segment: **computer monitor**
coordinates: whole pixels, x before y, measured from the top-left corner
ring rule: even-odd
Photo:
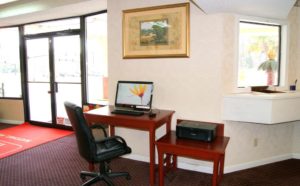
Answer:
[[[115,106],[117,107],[121,107],[130,108],[136,110],[151,110],[152,100],[153,86],[153,82],[139,81],[118,81],[115,102]]]

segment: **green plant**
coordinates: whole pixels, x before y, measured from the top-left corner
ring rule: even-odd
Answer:
[[[258,68],[258,70],[262,70],[267,72],[270,71],[277,71],[278,67],[278,62],[274,60],[271,59],[270,61],[270,59],[266,61],[261,64],[260,65]]]
[[[262,70],[266,72],[267,74],[267,85],[273,85],[274,79],[274,71],[275,73],[278,69],[278,63],[275,59],[276,54],[274,50],[270,50],[268,53],[268,58],[269,58],[268,60],[263,62],[259,65],[258,70]]]

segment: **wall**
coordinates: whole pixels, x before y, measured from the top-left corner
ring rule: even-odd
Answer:
[[[293,132],[293,151],[292,151],[295,158],[296,158],[300,159],[300,134],[299,136],[300,132],[300,121],[297,121],[295,124]]]
[[[186,1],[172,0],[161,1],[157,0],[126,0],[122,1],[114,0],[108,1],[108,34],[109,92],[115,92],[116,84],[117,80],[142,80],[153,81],[155,85],[153,104],[155,108],[170,109],[177,111],[173,119],[172,128],[175,129],[175,119],[181,118],[215,122],[222,122],[222,96],[235,90],[235,84],[237,40],[237,19],[235,15],[225,14],[216,14],[206,15],[191,3],[190,30],[190,58],[184,58],[131,59],[122,59],[122,10],[168,4],[180,3]],[[225,134],[231,137],[227,150],[226,161],[226,165],[227,170],[232,171],[236,169],[248,167],[272,161],[289,158],[292,150],[293,131],[294,127],[293,123],[287,124],[271,125],[265,125],[236,122],[225,122]],[[116,133],[124,136],[133,149],[133,154],[138,154],[142,156],[147,156],[148,152],[148,137],[146,132],[137,131],[126,129],[119,129]],[[110,94],[109,100],[112,104],[114,99],[114,94]],[[158,131],[157,138],[162,135],[163,131]],[[257,145],[253,143],[257,141]]]
[[[184,118],[209,121],[220,121],[222,91],[220,91],[222,83],[220,73],[222,68],[223,32],[223,17],[219,16],[207,16],[198,10],[195,6],[191,6],[191,27],[190,31],[191,39],[191,58],[168,58],[146,59],[122,59],[122,10],[127,9],[140,7],[155,6],[161,4],[161,1],[108,1],[108,41],[117,41],[108,43],[108,49],[109,53],[108,58],[109,88],[110,92],[115,92],[115,88],[117,80],[142,80],[153,81],[155,85],[153,104],[154,108],[168,109],[177,110],[174,119],[179,118]],[[128,137],[129,143],[137,146],[133,148],[134,153],[138,153],[143,155],[147,155],[149,149],[145,149],[145,144],[148,144],[148,139],[145,132],[126,130],[123,135],[128,136],[133,136],[132,138]],[[179,3],[179,1],[164,1],[164,4]],[[114,94],[110,94],[109,100],[113,103],[114,98]],[[138,138],[141,143],[138,144],[135,142]],[[175,125],[173,121],[173,130]]]
[[[299,90],[300,84],[299,85],[300,77],[300,60],[299,62],[300,56],[300,49],[299,51],[300,45],[300,7],[296,7],[298,8],[293,8],[289,16],[290,24],[290,59],[292,63],[290,64],[289,73],[290,80],[289,83],[292,84],[296,78],[297,79],[298,79],[297,89]],[[298,122],[300,121],[296,122],[293,131],[294,132],[293,139],[293,152],[295,157],[300,158],[300,122]]]
[[[0,122],[5,123],[20,124],[24,122],[23,102],[22,100],[1,99],[0,99]]]

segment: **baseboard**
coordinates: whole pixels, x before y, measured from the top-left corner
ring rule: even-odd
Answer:
[[[225,163],[224,173],[228,173],[238,171],[255,167],[268,164],[293,158],[296,159],[300,159],[300,154],[285,154],[287,155],[282,155],[268,158],[260,160],[249,162],[231,166],[226,166],[226,164]],[[199,165],[183,162],[178,162],[178,167],[182,169],[200,172],[211,174],[213,173],[213,167],[211,166],[207,166]],[[139,161],[145,162],[149,162],[149,157],[136,154],[131,154],[124,156],[126,158]]]
[[[294,159],[300,159],[300,154],[298,153],[293,153],[292,156]]]
[[[0,119],[0,123],[11,124],[20,124],[24,123],[24,121],[10,120]]]
[[[149,157],[148,156],[144,156],[136,154],[130,154],[126,155],[122,156],[122,157],[134,160],[145,162],[149,163]],[[156,160],[157,162],[157,157]]]
[[[224,171],[224,173],[228,173],[238,171],[255,167],[268,164],[293,158],[293,155],[291,154],[287,154],[283,155],[267,158],[261,160],[253,161],[236,165],[230,166],[225,166]]]

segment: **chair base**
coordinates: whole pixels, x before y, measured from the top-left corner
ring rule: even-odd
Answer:
[[[89,186],[99,181],[103,181],[109,186],[114,186],[113,181],[112,183],[111,178],[124,176],[128,180],[132,179],[131,178],[128,172],[104,172],[106,173],[95,172],[81,171],[80,174],[81,179],[83,179],[83,180],[87,177],[92,177],[91,179],[85,182],[82,186]]]

